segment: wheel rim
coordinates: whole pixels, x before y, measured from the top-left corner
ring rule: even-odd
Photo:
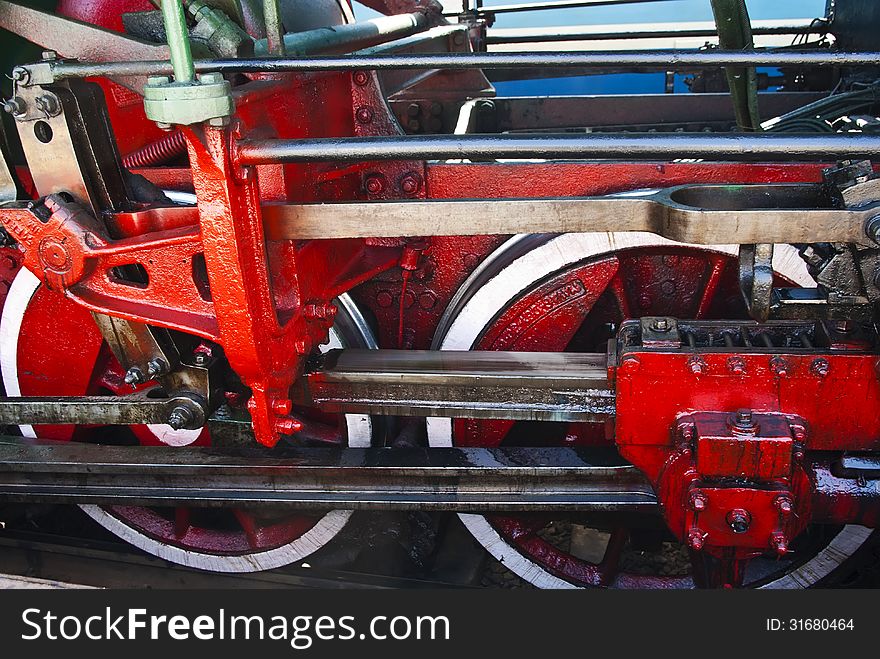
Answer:
[[[137,507],[104,507],[84,504],[81,509],[104,528],[140,549],[167,560],[198,569],[225,572],[248,572],[275,568],[304,559],[331,541],[342,530],[353,512],[339,509],[322,515],[262,515],[239,509],[229,514]],[[22,267],[10,287],[0,320],[0,370],[7,395],[80,395],[99,384],[103,392],[121,392],[121,370],[106,348],[88,312],[67,300],[43,289],[35,276]],[[326,348],[352,346],[375,349],[376,345],[369,328],[352,301],[345,295],[338,298],[339,315]],[[211,443],[206,431],[176,431],[162,424],[134,427],[131,431],[140,443],[178,446]],[[346,415],[344,420],[349,446],[370,446],[373,425],[368,415]],[[40,436],[64,440],[81,439],[95,429],[60,426],[42,426]],[[25,437],[37,437],[33,426],[24,425],[19,428]]]
[[[562,350],[573,340],[583,342],[573,349],[585,350],[583,341],[589,334],[590,315],[600,314],[605,307],[616,305],[621,316],[640,315],[672,315],[687,318],[685,307],[711,315],[713,304],[726,305],[722,298],[706,303],[703,295],[714,285],[712,296],[725,295],[724,288],[732,288],[728,263],[738,253],[735,246],[702,247],[678,244],[649,234],[567,234],[559,236],[517,236],[498,248],[461,288],[440,323],[432,348],[444,350],[497,349],[506,350]],[[597,584],[619,587],[693,587],[690,576],[659,576],[618,572],[611,583],[603,583],[603,561],[583,561],[545,539],[540,519],[461,514],[461,521],[487,551],[523,580],[541,588],[570,588]],[[756,563],[747,579],[751,585],[766,587],[803,587],[825,577],[868,538],[869,529],[848,525],[827,542],[820,536],[821,547],[808,561],[788,563],[782,572],[777,561],[771,565]],[[432,418],[428,420],[428,437],[430,446],[472,445],[487,446],[516,440],[513,423]],[[778,245],[774,261],[775,272],[796,285],[809,285],[813,283],[794,247]],[[579,423],[580,430],[564,433],[565,445],[601,443],[601,434]],[[654,261],[648,270],[667,270],[649,284],[637,268],[645,254]],[[607,543],[624,551],[614,532]],[[701,257],[703,281],[693,281]],[[634,280],[640,288],[627,290],[626,283]],[[635,269],[627,278],[620,275],[623,268]]]

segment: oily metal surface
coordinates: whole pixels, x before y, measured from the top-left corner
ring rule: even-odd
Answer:
[[[547,421],[589,422],[603,420],[614,413],[614,393],[607,379],[606,359],[604,354],[446,351],[379,350],[335,350],[325,354],[318,369],[307,374],[295,402],[334,412],[355,412],[390,415],[432,416]]]
[[[647,481],[634,469],[619,463],[611,453],[573,449],[286,449],[264,457],[266,452],[154,447],[121,447],[75,444],[33,445],[16,438],[4,438],[0,444],[0,500],[9,501],[194,506],[198,507],[251,506],[290,504],[300,508],[321,510],[326,508],[484,511],[529,511],[553,509],[654,512],[656,499]]]

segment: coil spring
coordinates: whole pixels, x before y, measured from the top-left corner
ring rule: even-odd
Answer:
[[[122,161],[125,168],[130,169],[162,164],[186,151],[186,143],[184,135],[181,131],[177,130],[123,157]]]

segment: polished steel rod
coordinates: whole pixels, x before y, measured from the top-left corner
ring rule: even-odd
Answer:
[[[519,53],[354,55],[327,57],[231,59],[219,60],[196,60],[195,67],[197,72],[219,71],[224,73],[334,71],[416,69],[464,69],[471,68],[494,69],[541,68],[642,68],[650,70],[666,70],[736,66],[880,66],[880,52],[836,52],[824,50],[798,51],[635,51],[536,53]],[[139,76],[172,73],[171,64],[167,60],[102,63],[72,62],[45,63],[22,68],[48,67],[49,79],[100,76]],[[34,81],[40,84],[45,82],[35,70]]]
[[[793,134],[608,134],[512,135],[405,136],[399,137],[244,140],[238,143],[238,159],[241,164],[263,164],[286,162],[455,159],[527,158],[661,160],[689,158],[714,160],[761,161],[831,160],[842,158],[870,158],[880,154],[880,137],[862,134],[801,135]]]

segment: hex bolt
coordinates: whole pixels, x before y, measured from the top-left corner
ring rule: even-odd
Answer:
[[[197,352],[194,356],[193,360],[195,365],[201,367],[207,366],[210,358],[208,354],[201,352]]]
[[[400,187],[401,191],[408,195],[413,195],[417,193],[421,186],[421,178],[416,172],[409,172],[402,177],[400,181]]]
[[[787,375],[790,369],[788,362],[783,357],[775,356],[770,361],[770,369],[776,376],[783,377]]]
[[[385,191],[386,185],[385,178],[380,174],[370,174],[365,177],[364,182],[364,187],[367,193],[371,195],[378,195]]]
[[[361,86],[365,86],[369,81],[369,74],[365,71],[355,71],[353,74],[353,80],[356,85]]]
[[[853,323],[848,320],[837,320],[830,323],[834,331],[840,334],[851,334],[854,330]]]
[[[745,533],[749,529],[752,519],[751,514],[747,511],[743,509],[733,509],[727,513],[726,518],[725,518],[728,525],[734,533],[739,534]]]
[[[132,366],[127,371],[124,377],[124,382],[134,387],[147,381],[142,370],[136,366]]]
[[[734,424],[737,428],[744,429],[753,429],[755,426],[753,418],[752,410],[748,409],[740,409],[735,412],[734,419]]]
[[[701,492],[692,492],[690,498],[690,505],[691,509],[697,512],[701,511],[706,509],[708,502],[707,496]]]
[[[821,377],[825,377],[828,373],[830,368],[830,364],[826,359],[822,358],[817,358],[812,361],[810,368],[811,373],[816,376]]]
[[[179,430],[187,428],[194,422],[195,416],[191,409],[183,405],[179,405],[174,407],[168,417],[167,424],[175,430]]]
[[[658,332],[668,332],[670,329],[670,325],[668,319],[664,318],[658,318],[653,321],[651,325],[651,329]]]
[[[775,506],[782,515],[787,516],[791,514],[792,510],[792,500],[788,497],[784,496],[780,496],[775,499],[774,504]]]
[[[692,528],[688,535],[687,541],[690,548],[696,551],[700,551],[704,544],[704,534],[699,528]]]
[[[741,375],[745,373],[746,369],[746,365],[744,360],[740,357],[732,356],[727,361],[727,365],[730,372],[735,375]]]
[[[707,369],[707,365],[705,361],[699,356],[693,355],[688,359],[687,363],[688,367],[693,374],[698,375],[702,373]]]
[[[362,106],[357,109],[355,115],[358,122],[364,124],[368,124],[372,122],[374,114],[372,109],[366,106]]]
[[[147,374],[151,380],[166,374],[170,370],[167,362],[160,358],[156,358],[149,361]]]

